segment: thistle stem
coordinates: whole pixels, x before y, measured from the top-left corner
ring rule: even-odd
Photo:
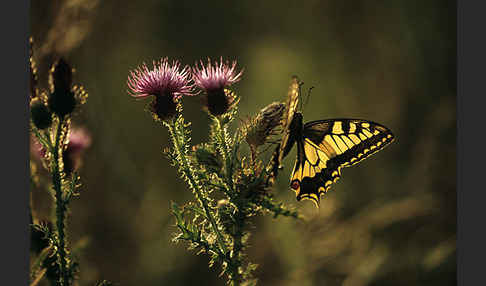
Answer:
[[[220,119],[221,118],[215,117],[216,122],[217,120],[218,128],[220,133],[222,149],[224,150],[220,150],[222,154],[224,163],[224,167],[226,175],[226,182],[231,192],[229,193],[233,193],[234,187],[233,188],[232,177],[232,173],[230,169],[230,149],[226,141],[227,135],[227,131],[225,127],[222,123]]]
[[[203,196],[203,192],[200,186],[196,181],[196,177],[190,162],[182,151],[183,145],[179,140],[175,132],[176,124],[175,120],[172,120],[170,125],[168,124],[170,134],[172,138],[175,151],[183,164],[182,169],[186,176],[188,180],[189,185],[195,192],[197,198],[203,207],[207,218],[209,220],[213,230],[216,234],[217,240],[224,255],[228,254],[227,253],[227,249],[222,235],[218,228],[215,220],[212,214],[206,201]],[[180,125],[184,128],[183,124]]]
[[[236,229],[235,233],[231,234],[233,241],[232,252],[230,257],[231,261],[230,268],[232,273],[231,276],[231,285],[236,286],[240,285],[243,281],[243,277],[239,272],[239,268],[241,264],[240,257],[240,253],[243,247],[242,239],[243,235],[243,231],[245,216],[240,205],[237,205],[237,211],[235,216],[236,220]],[[231,162],[230,164],[231,156],[231,150],[228,145],[226,140],[227,136],[227,130],[225,126],[221,122],[220,118],[216,117],[215,119],[217,122],[220,135],[222,148],[221,152],[225,163],[225,170],[227,185],[231,189],[229,193],[234,193],[234,189],[232,177]]]
[[[56,223],[58,234],[58,252],[60,263],[60,276],[58,280],[58,284],[62,286],[69,285],[69,280],[67,276],[67,257],[65,237],[65,230],[66,208],[65,202],[63,201],[62,194],[61,174],[59,164],[60,143],[63,119],[59,117],[59,122],[57,129],[55,140],[55,144],[53,152],[53,159],[52,174],[53,186],[55,191],[56,209]]]
[[[243,230],[245,223],[246,216],[241,209],[239,205],[235,215],[236,223],[235,222],[236,230],[232,236],[233,240],[232,255],[231,257],[233,270],[232,278],[232,282],[234,286],[238,285],[242,282],[243,278],[239,271],[239,267],[241,266],[240,253],[243,248],[243,244],[242,240],[243,236]]]

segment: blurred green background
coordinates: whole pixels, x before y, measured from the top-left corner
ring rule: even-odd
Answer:
[[[44,84],[47,67],[58,54],[64,56],[76,69],[75,82],[83,84],[89,93],[88,102],[73,122],[87,128],[93,137],[92,145],[85,154],[81,174],[84,185],[81,197],[73,202],[68,232],[72,243],[87,238],[88,243],[80,258],[80,285],[92,285],[103,278],[125,285],[224,285],[224,280],[218,278],[219,267],[208,269],[208,258],[188,252],[185,245],[171,243],[174,221],[167,211],[171,199],[181,204],[191,199],[191,193],[160,151],[168,145],[166,130],[152,120],[149,114],[143,111],[146,101],[136,101],[128,95],[126,83],[128,71],[143,63],[167,56],[189,64],[207,57],[236,59],[245,70],[243,78],[234,88],[241,95],[240,118],[245,118],[271,102],[285,100],[290,75],[297,74],[305,83],[305,87],[316,86],[304,113],[306,121],[337,117],[363,118],[379,122],[392,129],[398,139],[383,151],[354,167],[343,170],[343,177],[321,201],[321,208],[317,211],[309,201],[298,203],[288,187],[289,172],[295,157],[295,149],[286,160],[286,168],[279,178],[275,194],[277,198],[298,209],[310,219],[308,223],[300,223],[290,219],[259,218],[254,221],[248,257],[259,266],[255,273],[262,285],[456,285],[456,1],[363,1],[316,0],[302,1],[116,1],[82,0],[31,1],[31,33],[36,41],[35,53]],[[194,144],[207,140],[208,120],[197,98],[185,98],[185,117],[192,122]],[[41,216],[48,216],[44,191],[34,189],[35,205]]]

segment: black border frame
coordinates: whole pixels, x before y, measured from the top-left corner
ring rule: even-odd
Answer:
[[[29,285],[29,227],[28,204],[29,180],[29,142],[28,138],[29,122],[29,98],[28,87],[29,83],[28,60],[28,38],[30,27],[29,11],[31,1],[10,1],[3,4],[0,25],[2,29],[2,43],[3,57],[1,73],[2,83],[2,110],[0,119],[3,124],[1,140],[2,146],[2,192],[3,196],[1,200],[0,215],[2,219],[1,241],[2,249],[2,265],[0,285]]]
[[[481,163],[486,159],[483,137],[484,137],[482,117],[486,105],[484,90],[486,59],[485,55],[486,47],[485,32],[486,22],[485,11],[486,3],[479,1],[457,1],[457,12],[457,84],[458,88],[457,101],[457,218],[457,277],[458,285],[483,285],[486,279],[484,275],[484,261],[486,257],[486,249],[484,245],[486,238],[483,221],[486,208],[484,204],[486,196],[485,188],[482,179],[485,170]]]

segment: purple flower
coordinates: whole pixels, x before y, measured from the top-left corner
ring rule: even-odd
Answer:
[[[73,128],[70,132],[69,136],[69,140],[67,144],[66,148],[63,152],[64,173],[69,174],[73,171],[78,169],[81,165],[81,155],[85,149],[91,145],[91,138],[85,129],[80,128],[76,129]]]
[[[203,63],[204,62],[200,61],[200,68],[197,63],[193,70],[193,77],[196,85],[202,89],[206,91],[212,91],[221,89],[229,86],[239,81],[243,72],[236,73],[236,66],[237,62],[233,61],[230,67],[228,60],[224,64],[221,56],[219,65],[217,61],[212,64],[210,59],[208,57],[208,63],[205,67]]]
[[[197,63],[193,69],[193,78],[196,86],[197,86],[206,92],[207,96],[205,99],[205,103],[210,113],[214,115],[220,115],[226,113],[230,108],[234,98],[226,88],[239,81],[243,72],[244,71],[237,72],[236,67],[237,62],[235,60],[230,64],[227,60],[225,63],[221,57],[219,63],[216,60],[213,64],[209,58],[206,67],[201,60],[200,63],[200,67]]]
[[[91,137],[84,128],[72,128],[69,134],[67,146],[64,148],[63,154],[64,172],[68,175],[81,166],[81,156],[84,150],[91,145]],[[39,160],[46,157],[46,151],[44,148],[34,136],[31,136],[31,151],[35,158]]]
[[[194,84],[191,84],[190,71],[190,67],[186,66],[182,68],[178,61],[173,61],[171,65],[166,57],[157,62],[153,61],[153,69],[149,69],[145,63],[133,71],[130,71],[127,82],[129,89],[129,94],[136,98],[144,98],[150,96],[155,96],[154,100],[149,105],[150,110],[157,119],[165,120],[173,116],[176,112],[177,100],[184,95],[189,96],[194,95],[193,88]]]

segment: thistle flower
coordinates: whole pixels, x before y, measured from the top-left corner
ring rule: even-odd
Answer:
[[[81,166],[81,156],[84,150],[91,145],[91,138],[85,129],[80,128],[78,129],[72,129],[69,135],[68,142],[66,148],[63,152],[64,172],[68,175]]]
[[[200,63],[200,67],[197,63],[193,69],[193,78],[196,86],[197,86],[206,92],[205,104],[210,113],[217,116],[225,113],[229,110],[234,99],[231,95],[231,92],[227,88],[240,80],[243,71],[237,73],[236,68],[237,61],[233,61],[231,66],[228,61],[224,62],[221,57],[219,63],[216,60],[213,64],[209,58],[206,67],[201,60]]]
[[[129,93],[132,97],[139,98],[145,98],[150,96],[154,96],[153,101],[149,104],[149,108],[155,119],[164,120],[172,117],[176,114],[177,102],[183,95],[190,96],[194,95],[193,90],[193,86],[189,74],[191,69],[187,66],[181,68],[179,61],[173,61],[171,65],[166,57],[157,62],[153,61],[153,69],[149,69],[145,63],[136,69],[130,72],[127,82],[129,89]]]

